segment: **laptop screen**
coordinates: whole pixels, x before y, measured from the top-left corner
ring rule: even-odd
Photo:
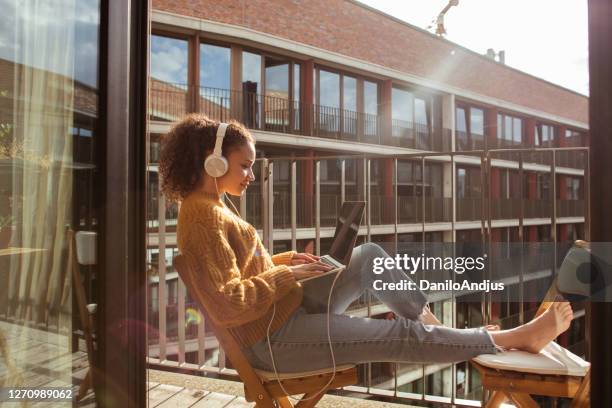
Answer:
[[[365,206],[365,202],[344,202],[338,218],[333,242],[329,254],[333,258],[337,261],[346,265],[349,261],[358,233]]]

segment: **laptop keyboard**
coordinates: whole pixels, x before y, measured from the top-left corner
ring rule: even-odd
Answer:
[[[342,266],[340,263],[332,259],[331,260],[329,256],[324,256],[320,258],[320,261],[332,267],[336,268]]]

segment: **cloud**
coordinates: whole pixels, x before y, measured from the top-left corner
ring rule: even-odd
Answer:
[[[187,41],[159,36],[152,36],[151,43],[151,76],[159,80],[171,83],[180,84],[187,84],[188,50]]]
[[[66,0],[51,2],[24,2],[17,0],[0,0],[0,7],[3,11],[0,15],[0,58],[29,65],[72,77],[76,80],[93,86],[97,85],[99,54],[99,0]],[[61,59],[67,55],[72,55],[72,60]],[[33,38],[37,41],[34,47]]]

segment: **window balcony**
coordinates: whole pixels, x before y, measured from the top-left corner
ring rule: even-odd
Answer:
[[[451,151],[451,129],[437,129],[427,125],[393,120],[389,136],[386,132],[387,128],[379,115],[314,104],[305,104],[300,101],[255,93],[214,88],[202,87],[197,90],[192,86],[184,84],[172,84],[154,80],[151,84],[149,114],[149,120],[173,122],[190,112],[199,112],[205,114],[212,119],[222,121],[237,120],[251,129],[274,132],[304,135],[346,141],[405,147],[420,150]]]

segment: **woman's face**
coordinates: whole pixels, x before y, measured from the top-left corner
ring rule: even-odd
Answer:
[[[243,144],[238,148],[234,149],[229,153],[227,158],[229,166],[228,172],[217,180],[219,189],[235,196],[240,196],[245,192],[250,182],[254,181],[255,177],[252,170],[256,155],[254,144],[250,141]]]

